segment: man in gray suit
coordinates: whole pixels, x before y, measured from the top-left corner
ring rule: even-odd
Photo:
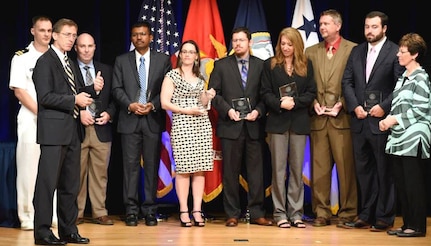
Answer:
[[[114,66],[112,86],[112,94],[118,105],[119,114],[117,130],[121,135],[123,158],[123,198],[126,211],[126,218],[125,222],[127,226],[136,226],[138,222],[138,215],[140,214],[145,217],[145,223],[148,227],[157,225],[156,211],[157,213],[156,198],[158,175],[158,170],[160,159],[161,134],[165,129],[165,120],[166,112],[161,108],[160,95],[161,86],[165,75],[172,67],[169,56],[150,50],[149,46],[153,38],[150,24],[146,22],[136,22],[131,29],[131,41],[136,49],[116,57]],[[144,163],[144,200],[140,200],[139,189],[140,179],[141,157]]]
[[[213,105],[216,109],[219,116],[217,124],[217,136],[221,139],[223,158],[223,197],[224,207],[227,217],[226,226],[232,227],[238,225],[238,219],[241,214],[239,187],[239,179],[241,164],[245,161],[249,186],[248,197],[248,207],[250,211],[251,223],[262,225],[272,225],[272,221],[266,219],[263,205],[265,196],[264,191],[262,146],[264,135],[262,120],[266,113],[264,104],[260,97],[261,77],[263,66],[263,60],[249,54],[251,43],[251,33],[246,27],[240,27],[233,30],[232,35],[232,44],[235,54],[215,62],[214,69],[211,74],[208,88],[214,88],[217,94],[213,101]],[[242,75],[242,69],[247,70],[247,74]],[[250,106],[247,110],[241,108],[245,106]],[[237,100],[236,108],[232,103]]]
[[[364,34],[367,41],[360,44],[352,50],[342,79],[343,92],[347,107],[351,116],[351,127],[356,170],[360,199],[357,219],[353,222],[344,224],[348,228],[369,228],[373,231],[385,231],[394,225],[395,214],[395,194],[391,167],[385,149],[388,131],[379,131],[379,121],[385,118],[390,111],[393,89],[398,78],[405,69],[399,65],[397,54],[399,46],[387,39],[386,34],[388,22],[388,15],[378,11],[372,11],[365,17]]]

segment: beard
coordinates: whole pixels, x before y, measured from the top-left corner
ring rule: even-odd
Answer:
[[[368,35],[366,37],[367,42],[372,43],[378,42],[380,40],[384,37],[384,33],[382,32],[377,35],[376,36]]]

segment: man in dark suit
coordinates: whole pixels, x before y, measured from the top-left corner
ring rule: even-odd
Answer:
[[[379,121],[385,118],[390,111],[393,89],[398,78],[404,70],[399,64],[397,54],[399,46],[387,39],[386,35],[388,20],[388,15],[378,11],[372,11],[365,17],[364,34],[367,41],[360,44],[353,49],[349,57],[343,77],[342,83],[344,96],[348,110],[352,116],[351,125],[357,180],[359,187],[359,194],[360,200],[357,219],[353,222],[349,222],[344,225],[348,228],[371,228],[371,231],[384,231],[393,226],[395,215],[395,199],[393,178],[388,156],[385,152],[385,147],[389,131],[379,131]]]
[[[105,205],[108,179],[108,168],[110,160],[111,150],[112,134],[111,123],[114,117],[116,110],[114,102],[111,98],[112,67],[94,60],[94,53],[96,49],[96,45],[93,37],[87,33],[81,33],[76,40],[75,49],[77,56],[76,69],[81,72],[77,77],[79,83],[89,86],[102,75],[104,81],[102,90],[97,94],[93,104],[80,111],[80,119],[85,128],[84,134],[84,139],[81,145],[81,160],[80,189],[77,200],[78,206],[78,214],[77,225],[84,222],[84,214],[88,192],[92,210],[92,222],[97,224],[106,225],[113,225],[113,220],[108,217],[108,212]]]
[[[237,226],[241,211],[239,189],[239,177],[243,160],[245,161],[249,186],[247,207],[250,211],[251,223],[262,225],[272,225],[272,221],[265,218],[264,201],[264,190],[262,146],[264,139],[264,129],[262,120],[266,113],[264,104],[260,97],[261,77],[263,66],[263,60],[250,55],[251,37],[250,31],[244,27],[238,27],[232,31],[232,44],[235,54],[215,62],[214,69],[211,74],[208,88],[214,88],[217,94],[213,101],[213,105],[218,112],[217,135],[221,140],[223,157],[223,195],[224,209],[227,216],[226,226]],[[244,97],[235,104],[239,107],[234,108],[232,102]],[[238,109],[249,105],[250,109]]]
[[[68,19],[60,19],[54,24],[52,35],[54,42],[50,49],[39,58],[33,72],[33,78],[36,88],[38,105],[37,128],[37,141],[40,145],[41,151],[35,189],[35,193],[33,202],[35,210],[34,227],[35,245],[64,245],[68,243],[89,243],[89,239],[81,237],[75,224],[78,210],[76,200],[79,188],[80,160],[80,145],[82,138],[82,128],[79,117],[79,107],[86,107],[92,103],[91,95],[101,90],[103,83],[102,79],[95,81],[93,86],[86,88],[91,94],[85,92],[77,93],[84,85],[77,80],[79,73],[74,67],[73,62],[68,59],[67,52],[71,50],[77,36],[78,25],[72,20]],[[52,218],[53,195],[57,188],[58,216],[58,230],[59,240],[50,229]]]
[[[165,122],[166,112],[161,108],[160,95],[161,86],[165,75],[172,67],[169,56],[150,50],[149,45],[153,38],[150,24],[146,22],[136,22],[131,29],[131,41],[136,49],[117,57],[114,66],[112,86],[112,94],[119,108],[118,125],[117,130],[121,135],[123,158],[123,197],[126,213],[126,218],[125,222],[127,226],[137,226],[139,212],[145,217],[145,225],[150,226],[157,225],[156,211],[157,213],[156,198],[158,175],[158,170],[160,159],[161,134],[165,129]],[[143,161],[144,173],[144,200],[140,200],[139,190],[141,162],[141,156]]]

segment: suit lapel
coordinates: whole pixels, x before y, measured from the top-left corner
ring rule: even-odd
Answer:
[[[73,93],[68,80],[68,76],[67,75],[64,67],[62,62],[55,51],[51,48],[47,51],[50,53],[48,53],[52,58],[58,71],[63,71],[61,73],[63,77],[67,87],[70,91],[72,93]],[[74,64],[72,60],[70,59],[69,58],[70,65],[75,77],[77,77],[76,74],[76,69]],[[75,86],[77,89],[78,87],[75,81]],[[74,80],[77,81],[77,78]]]
[[[129,52],[129,56],[128,58],[130,63],[130,67],[133,68],[133,74],[135,78],[135,82],[136,82],[138,86],[140,86],[140,82],[139,77],[137,65],[136,63],[135,50]]]
[[[239,70],[238,67],[237,59],[236,59],[235,55],[231,55],[230,58],[230,64],[232,65],[228,66],[232,69],[232,73],[236,78],[234,80],[240,88],[244,89],[242,83],[241,75]],[[250,69],[251,63],[249,59],[249,67],[248,72],[250,73]],[[248,74],[246,83],[248,83],[248,82],[250,75],[250,74]]]
[[[153,74],[151,70],[152,70],[151,67],[152,69],[151,63],[158,64],[157,57],[156,55],[155,57],[154,51],[153,53],[150,49],[150,59],[148,72],[148,79],[147,90],[150,92],[153,84],[153,78],[152,74]]]
[[[389,55],[389,51],[390,51],[388,42],[386,40],[381,49],[377,57],[374,65],[371,71],[369,79],[369,83],[371,81],[373,76],[375,72],[375,70],[377,70],[382,62],[383,62],[384,58],[385,57]],[[368,50],[368,46],[366,46],[365,54],[367,54]],[[366,56],[364,60],[365,62],[366,60]],[[364,67],[365,69],[365,66]]]

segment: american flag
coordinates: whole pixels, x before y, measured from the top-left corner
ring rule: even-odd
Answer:
[[[175,54],[178,50],[180,43],[180,36],[177,27],[177,25],[172,7],[172,0],[144,0],[141,8],[139,16],[139,20],[146,21],[152,25],[153,39],[152,43],[150,44],[150,48],[159,52],[162,52],[166,54],[171,56]]]
[[[146,21],[150,23],[152,27],[153,40],[149,47],[153,50],[164,53],[170,56],[174,66],[180,43],[180,36],[178,31],[171,0],[144,0],[141,7],[138,20]],[[171,112],[167,112],[166,131],[162,133],[162,143],[158,185],[157,196],[159,198],[163,197],[171,191],[173,187],[173,170],[175,170],[175,163],[172,154],[170,143],[171,117]]]

